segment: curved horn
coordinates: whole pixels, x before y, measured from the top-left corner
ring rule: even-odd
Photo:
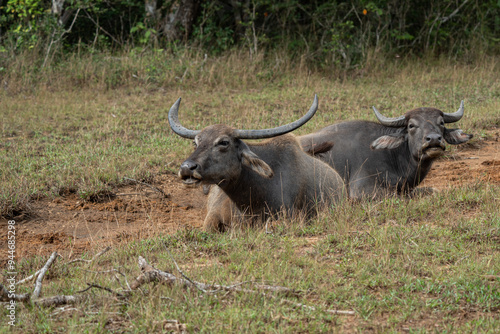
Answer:
[[[459,108],[456,112],[452,113],[443,113],[443,118],[445,123],[451,123],[459,121],[463,116],[464,112],[464,101],[462,100]]]
[[[318,99],[316,93],[312,105],[307,113],[301,118],[291,123],[274,128],[257,130],[235,130],[235,134],[237,138],[244,139],[261,139],[273,137],[285,134],[294,130],[302,126],[313,117],[318,108]]]
[[[178,119],[178,111],[181,99],[180,97],[172,106],[169,111],[168,116],[169,123],[173,131],[180,136],[186,138],[194,139],[197,134],[201,132],[201,130],[190,130],[186,128],[181,125]]]
[[[373,105],[373,109],[377,118],[381,124],[391,127],[400,127],[405,125],[406,124],[406,120],[404,115],[402,116],[391,118],[383,116]]]

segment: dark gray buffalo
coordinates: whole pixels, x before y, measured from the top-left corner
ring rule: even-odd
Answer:
[[[202,130],[188,130],[179,123],[178,114],[180,99],[169,110],[169,120],[172,130],[182,137],[194,139],[195,151],[180,165],[179,176],[187,185],[211,185],[207,206],[207,216],[204,223],[204,230],[223,230],[231,225],[234,215],[249,217],[254,221],[261,221],[284,210],[289,216],[302,215],[309,216],[314,213],[317,204],[328,205],[344,196],[344,184],[338,173],[325,163],[305,153],[294,135],[287,134],[306,123],[316,112],[318,105],[317,96],[307,114],[295,122],[275,128],[259,130],[241,130],[222,125],[211,125]],[[260,143],[246,143],[241,139],[261,139],[276,137]]]
[[[432,164],[445,150],[445,142],[455,145],[467,142],[472,136],[463,132],[459,129],[447,129],[444,124],[456,122],[462,118],[464,111],[463,100],[459,109],[453,113],[446,113],[434,108],[419,108],[409,111],[403,116],[392,118],[385,117],[373,106],[375,114],[380,123],[365,121],[350,121],[332,125],[311,134],[299,137],[300,142],[305,151],[310,152],[329,164],[341,175],[345,182],[351,198],[369,197],[394,193],[408,193],[421,183],[430,170]],[[334,143],[328,151],[317,155],[314,151],[314,146],[318,143],[330,142]]]

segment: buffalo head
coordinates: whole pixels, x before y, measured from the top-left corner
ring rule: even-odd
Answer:
[[[190,130],[183,127],[178,120],[178,110],[180,102],[180,97],[169,111],[169,120],[172,130],[179,135],[186,138],[194,139],[195,151],[180,165],[179,176],[186,185],[209,184],[216,184],[223,187],[236,181],[240,175],[242,168],[249,168],[264,178],[270,178],[274,175],[271,167],[252,151],[242,139],[261,139],[279,136],[294,130],[306,123],[316,112],[318,105],[317,97],[315,96],[314,102],[309,111],[300,119],[289,124],[274,128],[258,130],[241,130],[222,125],[213,125],[200,130]]]
[[[445,113],[440,110],[433,108],[419,108],[409,111],[404,115],[399,117],[391,118],[383,116],[374,106],[373,109],[375,114],[381,124],[393,128],[398,128],[397,132],[382,136],[373,141],[370,146],[374,150],[398,148],[402,143],[407,142],[410,153],[414,159],[421,161],[436,158],[443,154],[445,150],[445,142],[455,145],[466,142],[474,136],[466,134],[460,129],[447,129],[444,124],[456,122],[461,119],[464,113],[464,104],[462,100],[459,110],[453,113]]]

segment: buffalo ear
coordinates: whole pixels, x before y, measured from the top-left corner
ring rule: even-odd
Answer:
[[[464,133],[461,129],[446,129],[445,127],[444,136],[445,141],[450,144],[456,145],[467,142],[469,140],[473,137],[473,135]]]
[[[241,142],[241,146],[240,150],[241,156],[241,161],[243,165],[265,178],[269,178],[273,177],[274,173],[270,166],[256,155],[254,152],[252,152],[244,142]]]
[[[313,142],[301,145],[304,152],[312,156],[316,156],[327,152],[331,150],[334,145],[333,142],[329,141],[325,141],[323,142],[315,143]]]
[[[401,134],[396,136],[385,135],[378,138],[371,143],[370,147],[372,150],[389,149],[393,149],[399,147],[405,140],[405,134]]]

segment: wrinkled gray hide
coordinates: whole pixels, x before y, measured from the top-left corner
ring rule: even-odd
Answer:
[[[224,230],[235,222],[241,221],[243,212],[245,217],[259,222],[279,213],[283,210],[290,216],[301,214],[307,217],[315,214],[317,205],[327,205],[338,200],[343,196],[344,186],[342,179],[331,167],[303,152],[295,137],[289,134],[284,135],[255,144],[247,144],[241,140],[232,136],[232,128],[218,125],[206,128],[197,136],[198,148],[186,161],[197,163],[196,174],[201,183],[212,184],[207,205],[207,216],[204,224],[205,230]],[[181,168],[180,175],[185,180],[195,178]],[[229,144],[222,149],[216,143],[221,140],[226,140]]]
[[[309,135],[302,136],[298,138],[305,151],[311,152],[334,168],[344,180],[351,198],[370,197],[398,193],[408,193],[420,184],[430,170],[433,162],[445,152],[445,142],[455,145],[467,142],[473,136],[464,133],[459,129],[447,129],[444,124],[458,121],[463,116],[463,101],[460,108],[456,113],[447,114],[437,109],[431,108],[418,108],[408,112],[403,116],[392,119],[384,117],[374,108],[377,117],[383,124],[366,121],[350,121],[332,125]],[[315,154],[312,148],[325,142],[334,143],[329,150]]]

